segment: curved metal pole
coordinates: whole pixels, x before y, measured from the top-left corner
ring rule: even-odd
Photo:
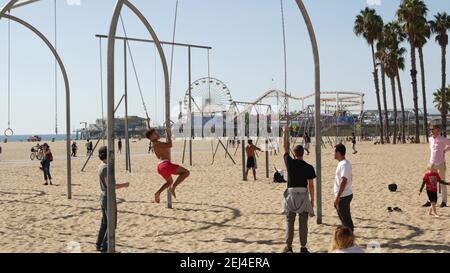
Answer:
[[[3,13],[6,10],[2,10],[0,14],[0,21],[2,17],[12,21],[13,21],[27,28],[38,36],[47,46],[50,50],[54,56],[58,64],[63,76],[65,85],[66,97],[66,150],[67,172],[67,193],[68,199],[72,199],[71,184],[71,160],[70,151],[71,133],[70,126],[71,122],[70,111],[70,89],[68,77],[65,67],[59,55],[56,50],[48,39],[40,32],[30,24],[23,20],[19,18]],[[16,1],[11,1],[7,6],[11,4],[14,5],[14,2],[18,2]]]
[[[108,202],[107,206],[108,210],[108,252],[115,252],[116,205],[115,180],[114,124],[114,98],[115,80],[114,76],[115,54],[115,44],[117,28],[119,19],[123,6],[126,5],[141,21],[146,27],[155,43],[157,49],[162,63],[165,83],[166,127],[170,129],[170,82],[167,62],[165,56],[162,46],[155,32],[150,24],[139,10],[127,0],[117,0],[111,21],[108,38],[107,63],[107,118],[108,156]],[[168,193],[168,206],[171,207],[171,197]]]
[[[316,149],[316,171],[317,177],[316,181],[317,189],[317,223],[320,224],[322,223],[322,207],[321,184],[321,115],[320,110],[321,104],[320,95],[321,97],[320,88],[320,62],[318,46],[317,41],[312,23],[308,13],[304,5],[302,0],[296,0],[297,4],[304,19],[310,37],[314,60],[315,74],[315,127]]]

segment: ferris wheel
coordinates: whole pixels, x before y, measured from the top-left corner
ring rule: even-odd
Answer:
[[[215,78],[209,78],[207,77],[196,80],[191,86],[191,113],[210,113],[225,112],[229,110],[233,102],[230,91],[226,85],[221,81]],[[185,112],[189,112],[189,90],[187,90],[185,96],[183,103]]]

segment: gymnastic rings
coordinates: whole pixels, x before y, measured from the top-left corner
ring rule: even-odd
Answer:
[[[10,128],[8,128],[4,131],[4,135],[7,137],[12,137],[14,135],[14,131]]]

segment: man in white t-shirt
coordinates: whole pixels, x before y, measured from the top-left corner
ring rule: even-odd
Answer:
[[[351,215],[350,205],[353,198],[352,185],[352,167],[350,162],[345,158],[346,152],[346,148],[343,144],[339,144],[335,146],[335,159],[339,162],[336,170],[336,174],[334,186],[334,192],[335,198],[334,205],[341,221],[343,226],[350,228],[353,232],[354,227]]]

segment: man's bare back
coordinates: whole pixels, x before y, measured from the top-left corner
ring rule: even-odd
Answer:
[[[255,157],[255,153],[257,149],[258,151],[258,148],[254,145],[248,145],[246,148],[246,152],[248,157]]]

